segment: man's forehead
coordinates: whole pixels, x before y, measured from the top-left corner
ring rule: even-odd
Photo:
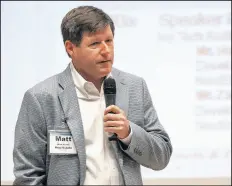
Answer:
[[[110,26],[105,26],[107,27],[100,28],[93,32],[85,32],[83,33],[83,37],[92,38],[94,38],[102,35],[107,36],[105,35],[109,36],[113,35],[111,30]]]

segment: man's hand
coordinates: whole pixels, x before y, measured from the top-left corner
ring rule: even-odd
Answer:
[[[122,110],[118,107],[114,105],[111,105],[107,107],[104,113],[104,128],[105,132],[115,133],[117,134],[119,139],[123,139],[127,137],[130,133],[130,129],[129,122],[126,117],[124,111]],[[114,113],[109,113],[112,112]]]

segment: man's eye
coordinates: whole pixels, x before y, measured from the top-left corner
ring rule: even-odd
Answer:
[[[108,43],[112,42],[112,39],[109,39],[105,41]]]
[[[99,44],[101,42],[95,42],[91,44],[91,46],[95,46]]]

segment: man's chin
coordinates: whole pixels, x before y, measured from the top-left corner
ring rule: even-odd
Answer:
[[[104,68],[100,69],[100,71],[101,77],[105,77],[106,76],[111,72],[112,68]]]
[[[100,71],[101,74],[107,74],[107,75],[111,72],[112,68],[113,67],[109,67],[107,68],[101,68]]]

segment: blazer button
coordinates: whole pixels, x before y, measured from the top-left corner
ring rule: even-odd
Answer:
[[[134,150],[134,153],[138,154],[138,151],[136,147]]]

